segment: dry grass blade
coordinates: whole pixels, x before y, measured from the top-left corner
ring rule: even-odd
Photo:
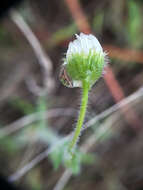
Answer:
[[[17,26],[21,31],[25,37],[28,41],[32,48],[43,70],[43,74],[44,92],[42,93],[46,93],[48,89],[48,92],[51,92],[54,88],[55,84],[54,80],[52,76],[52,62],[45,52],[41,45],[39,41],[34,34],[27,23],[26,23],[22,17],[17,11],[13,10],[10,15],[12,20]]]
[[[44,159],[59,146],[65,143],[65,141],[70,137],[68,136],[64,138],[61,138],[63,139],[59,141],[61,142],[59,142],[52,147],[48,149],[47,149],[43,152],[41,153],[32,160],[27,164],[16,172],[9,177],[8,180],[12,182],[12,181],[16,181],[20,179],[23,176],[34,167]]]
[[[0,138],[3,137],[4,137],[11,134],[12,133],[16,132],[17,130],[21,129],[26,126],[30,124],[39,120],[41,120],[40,112],[39,112],[26,116],[25,116],[6,126],[1,129],[0,130]],[[43,119],[47,119],[51,117],[68,116],[73,116],[75,115],[75,111],[74,109],[66,108],[56,108],[58,109],[54,109],[48,110],[49,111],[43,113],[44,116]]]

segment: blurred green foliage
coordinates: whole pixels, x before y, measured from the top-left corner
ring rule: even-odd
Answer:
[[[129,1],[128,2],[128,36],[127,34],[129,42],[129,43],[132,47],[137,48],[141,48],[139,47],[143,46],[143,39],[142,34],[143,30],[142,19],[143,18],[142,15],[142,9],[139,2],[138,4],[136,1],[131,0]]]
[[[54,46],[58,44],[63,41],[67,40],[68,39],[76,33],[77,33],[78,30],[76,25],[77,24],[73,23],[60,29],[54,33],[52,34],[51,38],[48,42],[48,46]]]
[[[35,108],[34,107],[32,104],[25,100],[20,98],[21,97],[16,97],[10,101],[10,104],[15,108],[22,112],[23,114],[27,115],[35,112]]]
[[[93,33],[94,31],[96,35],[98,35],[102,33],[103,27],[104,16],[104,12],[100,10],[98,13],[97,12],[93,18],[92,23]]]

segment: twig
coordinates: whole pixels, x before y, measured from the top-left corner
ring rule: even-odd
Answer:
[[[102,119],[108,116],[119,109],[124,107],[129,104],[134,102],[135,100],[139,100],[139,98],[143,96],[143,87],[142,87],[134,93],[127,97],[122,100],[116,104],[109,108],[104,111],[96,116],[96,117],[93,118],[85,124],[85,128],[86,128],[92,125],[101,119]]]
[[[109,66],[107,67],[106,68],[107,74],[104,75],[104,79],[106,83],[110,90],[110,91],[116,102],[120,102],[119,101],[124,99],[125,97],[124,93],[121,87],[118,82],[115,78],[114,74],[111,68]],[[126,120],[130,125],[133,129],[138,130],[136,129],[141,129],[142,127],[140,120],[134,110],[127,104],[126,103],[126,107],[121,108],[121,111],[124,116]],[[128,110],[128,114],[127,112]]]
[[[19,84],[19,83],[25,79],[25,75],[27,75],[27,74],[30,69],[29,65],[27,63],[26,65],[26,60],[22,60],[24,61],[20,61],[20,64],[15,66],[12,70],[11,68],[11,72],[6,75],[7,77],[5,81],[3,83],[0,88],[0,104],[1,104],[7,99],[8,99],[15,90]]]
[[[119,102],[120,103],[114,105],[108,109],[96,116],[92,119],[86,123],[85,124],[85,129],[86,129],[94,124],[99,121],[99,120],[104,118],[108,116],[114,112],[118,110],[119,110],[120,107],[123,107],[130,103],[134,103],[133,102],[140,99],[143,95],[143,88],[141,88],[134,93],[123,100]],[[40,162],[53,151],[54,151],[55,148],[57,148],[57,146],[61,145],[67,141],[68,140],[69,140],[72,135],[73,134],[70,134],[59,141],[52,147],[51,148],[49,151],[47,150],[44,152],[40,154],[36,157],[30,162],[22,168],[19,170],[14,174],[9,177],[9,180],[14,181],[18,180],[19,179],[24,175],[31,169]],[[101,137],[102,134],[106,132],[106,131],[105,127],[101,127],[103,128],[99,128],[98,133],[98,138]],[[70,178],[70,174],[66,172],[67,175],[69,175],[69,177],[63,177],[64,179],[64,183],[66,183],[66,179]],[[91,138],[90,144],[94,143],[92,141],[98,139],[96,139]],[[95,136],[93,137],[95,138]],[[58,190],[60,190],[59,188]],[[40,156],[41,155],[43,156]]]
[[[49,93],[50,92],[52,91],[55,85],[54,78],[53,80],[52,73],[52,63],[50,59],[46,54],[41,45],[39,41],[34,34],[28,25],[24,20],[20,14],[15,10],[12,10],[10,14],[12,20],[17,26],[21,31],[25,37],[26,38],[33,49],[34,52],[43,70],[43,74],[44,92],[42,93],[42,95],[46,93],[48,89]]]
[[[69,180],[72,175],[71,171],[68,169],[67,168],[60,178],[55,186],[53,190],[62,190],[65,186]]]
[[[8,180],[12,182],[17,180],[23,176],[25,174],[36,165],[46,157],[49,155],[50,152],[51,154],[51,150],[48,150],[47,148],[47,150],[43,152],[37,156],[31,161],[22,168],[20,169],[15,173],[11,175],[8,179]]]
[[[4,137],[11,134],[12,133],[16,132],[18,130],[23,128],[23,127],[28,125],[39,120],[41,120],[41,118],[40,113],[42,112],[38,112],[27,116],[25,116],[6,126],[1,129],[0,130],[0,138],[3,137]],[[57,109],[52,109],[45,112],[44,111],[43,118],[43,119],[47,119],[51,117],[68,116],[74,115],[75,114],[75,110],[71,108],[72,109],[68,108],[55,108]]]

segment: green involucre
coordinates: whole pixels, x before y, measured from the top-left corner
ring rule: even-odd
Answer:
[[[73,80],[82,81],[87,81],[90,85],[90,87],[101,77],[105,63],[104,58],[104,54],[98,53],[94,53],[90,51],[88,55],[88,56],[83,53],[79,54],[77,53],[70,56],[66,61],[67,62],[66,66],[66,70],[68,74],[71,78]]]

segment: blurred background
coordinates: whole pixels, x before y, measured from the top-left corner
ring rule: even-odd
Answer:
[[[1,7],[0,34],[0,174],[20,189],[33,190],[76,190],[80,189],[85,190],[89,189],[108,190],[143,190],[143,184],[143,108],[142,104],[143,98],[143,91],[142,87],[143,79],[143,9],[143,0],[69,0],[26,0],[24,1],[17,1],[13,7],[4,11],[7,6]],[[76,123],[80,102],[81,89],[77,88],[67,88],[62,85],[59,79],[59,75],[63,61],[69,42],[75,38],[74,34],[82,32],[94,34],[98,38],[104,49],[108,53],[109,61],[108,66],[103,77],[95,84],[90,93],[89,98],[88,110],[85,121],[87,128],[82,134],[79,144],[79,149],[84,155],[77,153],[77,161],[69,168],[65,167],[64,160],[64,147]]]

